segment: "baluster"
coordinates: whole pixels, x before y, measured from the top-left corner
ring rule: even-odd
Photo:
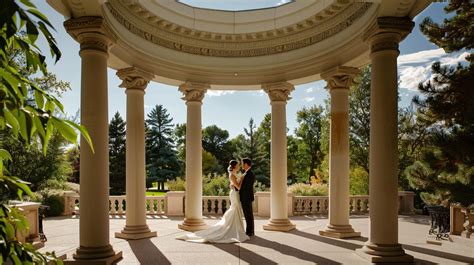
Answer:
[[[353,213],[354,213],[354,197],[350,197],[349,200],[349,215]]]
[[[222,203],[223,201],[221,197],[220,196],[217,200],[217,214],[219,215],[223,213],[222,208]]]
[[[156,212],[157,214],[161,214],[162,212],[162,208],[161,204],[162,198],[160,197],[159,196],[156,200]]]
[[[327,196],[324,200],[323,207],[324,213],[328,213],[328,208],[329,202]]]
[[[80,207],[79,209],[80,202],[79,198],[77,198],[74,200],[73,211],[76,215],[80,213],[79,212]]]
[[[123,212],[122,205],[121,207],[121,202],[122,202],[120,198],[114,198],[115,213],[119,213],[122,214]]]
[[[362,201],[359,197],[357,200],[357,205],[356,210],[357,208],[357,213],[360,214],[361,213],[361,209]]]
[[[301,205],[301,199],[297,198],[296,201],[296,211],[298,214],[301,213],[302,208]]]
[[[146,198],[147,210],[147,214],[153,214],[155,213],[154,204],[155,198],[153,197],[148,197]]]

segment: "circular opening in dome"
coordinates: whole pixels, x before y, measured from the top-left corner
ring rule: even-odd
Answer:
[[[271,8],[276,7],[290,3],[295,0],[257,0],[259,1],[251,0],[227,0],[223,1],[207,0],[178,0],[177,2],[193,7],[198,8],[217,10],[226,11],[243,11],[259,9]]]

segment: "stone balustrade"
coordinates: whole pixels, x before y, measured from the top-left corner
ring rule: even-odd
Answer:
[[[184,206],[185,192],[176,191],[178,192],[169,192],[164,196],[146,196],[146,202],[147,206],[146,211],[147,215],[159,215],[184,216]],[[328,196],[295,196],[289,192],[288,197],[288,215],[324,214],[328,214],[329,201]],[[203,215],[222,215],[230,206],[230,200],[228,196],[202,196]],[[253,208],[255,215],[264,217],[268,217],[270,213],[270,192],[256,192]],[[354,195],[350,196],[349,203],[350,214],[365,214],[369,212],[369,195]],[[79,215],[80,201],[79,195],[73,192],[65,192],[64,197],[65,207],[63,215]],[[126,210],[126,196],[109,196],[109,215],[124,215]],[[399,193],[399,214],[413,214],[414,206],[413,197],[413,193],[404,191]]]

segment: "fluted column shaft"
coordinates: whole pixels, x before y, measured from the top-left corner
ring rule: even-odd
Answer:
[[[397,70],[398,44],[405,35],[410,32],[413,26],[413,22],[407,19],[393,18],[378,18],[377,22],[365,35],[371,49],[372,74],[371,79],[371,110],[370,125],[369,176],[370,232],[368,241],[359,253],[364,252],[372,262],[413,262],[413,257],[406,255],[398,240],[398,215],[397,172],[398,168],[397,125],[398,102],[397,89]]]
[[[278,83],[264,84],[262,87],[269,95],[271,102],[271,207],[269,224],[263,226],[265,230],[288,231],[294,229],[295,225],[290,222],[288,218],[287,201],[287,150],[286,117],[286,104],[290,94],[294,89],[293,85],[286,82]]]
[[[184,95],[183,100],[186,100],[187,111],[186,134],[186,183],[185,206],[185,219],[183,223],[178,226],[181,230],[194,231],[205,229],[206,225],[203,220],[202,215],[202,135],[201,112],[202,100],[209,86],[208,84],[187,82],[178,88]]]
[[[119,233],[114,234],[116,237],[126,239],[139,239],[157,236],[156,232],[151,232],[146,222],[146,187],[145,148],[144,100],[145,89],[153,75],[133,67],[120,70],[117,73],[118,77],[123,81],[120,87],[126,88],[127,103],[126,126],[126,200],[127,204],[126,215],[126,224],[123,230]]]
[[[88,131],[93,143],[93,150],[81,136],[80,162],[80,196],[81,202],[80,217],[80,245],[73,257],[77,260],[83,260],[103,262],[120,259],[122,252],[116,254],[109,242],[109,161],[108,138],[108,94],[107,71],[108,48],[112,40],[106,35],[102,28],[102,18],[94,17],[85,17],[78,19],[72,19],[65,22],[65,26],[69,33],[80,42],[81,70],[81,123]]]
[[[349,89],[354,75],[358,73],[358,69],[349,67],[337,67],[323,73],[322,76],[327,82],[330,90],[330,108],[331,112],[330,119],[330,133],[329,186],[329,223],[327,227],[319,232],[321,235],[339,238],[344,238],[360,236],[360,233],[355,231],[349,223],[349,128]]]

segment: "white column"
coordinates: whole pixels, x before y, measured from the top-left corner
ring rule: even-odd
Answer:
[[[108,48],[112,43],[103,27],[103,20],[99,17],[83,17],[78,19],[72,19],[65,22],[65,28],[80,44],[80,54],[82,63],[81,72],[81,124],[86,127],[92,139],[94,152],[89,146],[85,140],[81,137],[80,162],[80,198],[81,202],[80,217],[80,246],[72,257],[79,263],[109,264],[121,258],[123,252],[115,252],[109,242],[109,171],[108,138],[108,97],[107,70]]]
[[[279,82],[275,83],[263,84],[262,87],[269,96],[271,103],[271,179],[271,206],[269,223],[263,226],[264,230],[285,231],[289,231],[295,229],[295,225],[291,223],[288,218],[287,195],[287,143],[286,110],[286,103],[290,98],[290,94],[294,89],[293,85],[287,82]]]
[[[202,135],[201,112],[202,101],[206,92],[209,87],[209,84],[198,83],[194,82],[186,82],[178,88],[185,95],[182,99],[186,101],[187,109],[186,136],[186,163],[185,167],[186,175],[185,213],[185,218],[183,223],[178,225],[178,228],[189,231],[196,231],[204,229],[207,227],[202,217]]]
[[[397,105],[398,101],[397,94],[397,68],[398,44],[411,30],[414,23],[407,18],[380,17],[376,22],[365,34],[365,39],[370,45],[370,55],[372,63],[370,139],[369,162],[369,180],[370,230],[369,239],[363,248],[358,250],[358,253],[367,258],[372,262],[413,262],[413,257],[405,253],[402,247],[398,242],[398,210],[397,177],[398,161],[397,138],[397,116],[398,110]]]
[[[134,67],[119,70],[116,75],[123,81],[120,87],[126,88],[127,102],[126,129],[126,224],[123,230],[115,233],[116,238],[131,239],[137,239],[148,238],[157,236],[157,233],[151,231],[146,223],[146,192],[145,145],[144,102],[145,89],[149,82],[153,77],[153,75]]]
[[[347,238],[360,236],[360,232],[355,232],[349,222],[349,119],[349,89],[354,76],[359,72],[357,68],[347,67],[335,67],[321,74],[321,77],[326,80],[330,91],[330,147],[329,172],[330,176],[329,181],[329,223],[325,229],[319,231],[319,235],[338,238]]]

